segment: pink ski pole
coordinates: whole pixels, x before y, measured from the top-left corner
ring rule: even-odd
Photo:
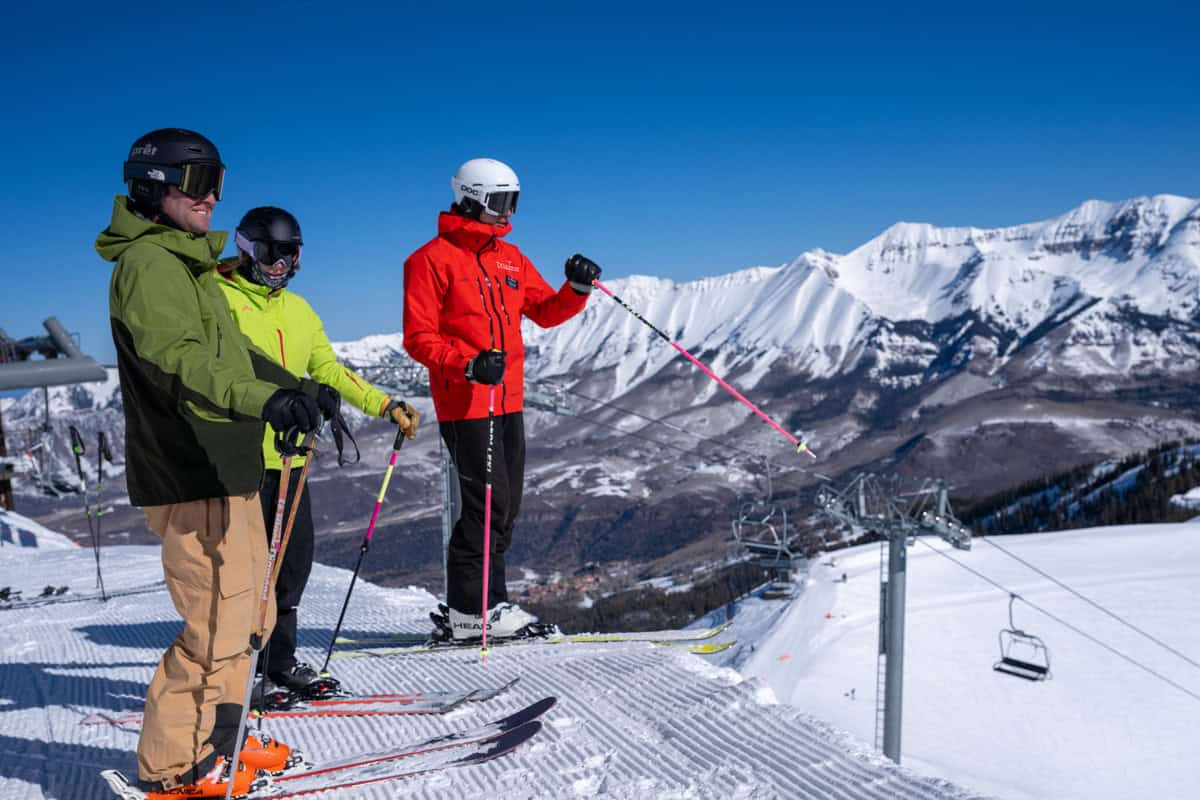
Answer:
[[[482,630],[481,657],[484,664],[487,660],[488,604],[490,561],[490,533],[492,502],[492,468],[494,441],[494,405],[495,385],[489,387],[488,414],[488,441],[486,453],[485,470],[484,544],[482,586]]]
[[[784,435],[797,449],[797,453],[804,452],[816,459],[815,453],[804,442],[787,431],[739,392],[672,339],[665,333],[646,319],[605,286],[598,280],[594,280],[593,284],[656,333],[676,350],[718,383],[777,431]]]
[[[332,652],[344,620],[352,592],[365,557],[368,551],[371,540],[397,459],[405,437],[405,432],[401,428],[397,432],[388,464],[366,534],[361,544],[358,558],[346,596],[320,673],[323,678],[328,676],[328,667]]]

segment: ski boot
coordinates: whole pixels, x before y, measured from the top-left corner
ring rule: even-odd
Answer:
[[[513,639],[543,637],[558,634],[557,626],[540,622],[536,616],[513,603],[505,602],[497,605],[489,612],[488,623],[489,639]],[[453,640],[457,642],[482,639],[482,615],[465,614],[455,609],[449,609],[449,616],[452,632]]]
[[[286,686],[280,686],[270,679],[259,676],[251,695],[251,706],[252,712],[286,711],[296,705],[301,698]]]
[[[264,735],[248,734],[238,760],[252,770],[260,770],[272,775],[279,775],[304,761],[302,754],[283,743]]]
[[[270,673],[269,677],[279,686],[285,687],[301,699],[310,700],[328,699],[342,694],[340,681],[328,674],[322,675],[305,662],[297,662],[288,670]]]
[[[429,617],[435,627],[430,636],[431,641],[438,644],[451,642],[454,638],[453,631],[450,621],[449,614],[449,608],[444,604],[438,604],[438,612],[430,612]]]
[[[106,770],[100,774],[119,798],[126,800],[191,800],[198,798],[225,798],[229,785],[230,762],[223,756],[219,756],[212,770],[195,782],[167,790],[156,784],[149,784],[139,781],[132,781],[117,770]],[[259,776],[257,771],[240,762],[233,778],[232,797],[241,798],[266,786],[269,779]]]

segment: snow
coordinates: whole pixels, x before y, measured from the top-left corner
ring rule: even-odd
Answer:
[[[561,698],[539,739],[505,759],[460,773],[430,776],[353,797],[679,798],[956,798],[978,796],[1103,800],[1188,797],[1200,731],[1195,724],[1200,681],[1196,668],[978,538],[969,553],[923,538],[909,548],[902,769],[874,753],[879,545],[856,547],[812,563],[790,602],[749,597],[735,605],[731,628],[715,641],[737,640],[726,652],[705,658],[643,643],[524,646],[494,650],[487,666],[464,651],[386,658],[336,658],[331,666],[352,688],[377,691],[490,687],[519,676],[518,688],[492,701],[436,717],[276,721],[269,731],[322,759],[348,753],[346,742],[401,743],[500,716],[549,693]],[[0,798],[91,798],[99,795],[96,771],[110,766],[132,771],[136,732],[77,723],[85,715],[137,709],[161,649],[179,626],[162,584],[158,548],[119,546],[104,550],[105,582],[113,598],[1,611],[5,633],[0,643]],[[1188,524],[1119,527],[997,538],[996,543],[1194,660],[1200,660],[1200,610],[1193,598],[1200,572],[1200,525]],[[91,552],[10,513],[2,518],[61,548],[0,548],[0,584],[31,590],[54,582],[84,593],[95,578]],[[436,598],[421,589],[385,589],[360,580],[344,628],[349,635],[423,630]],[[1052,679],[1036,684],[993,672],[999,630],[1008,626],[1008,595],[962,567],[980,573],[1097,640],[1090,640],[1018,601],[1015,624],[1044,639],[1051,653]],[[316,565],[302,612],[301,655],[320,664],[349,580],[348,571]],[[1098,641],[1179,685],[1159,680]],[[694,624],[705,627],[724,620],[718,611]]]
[[[1194,796],[1200,668],[1166,651],[978,538],[971,552],[952,551],[940,541],[921,539],[908,552],[904,709],[902,764],[972,789],[1010,799],[1105,800]],[[812,569],[799,596],[787,607],[754,599],[742,604],[734,620],[739,646],[727,659],[748,680],[764,680],[781,699],[869,743],[874,737],[879,574],[878,544],[838,552],[835,564],[819,563]],[[1194,600],[1200,574],[1200,526],[1190,524],[1145,525],[996,538],[1000,545],[1194,660],[1200,662],[1200,610]],[[1008,595],[938,554],[947,554],[1188,690],[1191,695],[1162,681],[1018,601],[1015,625],[1043,638],[1050,651],[1052,679],[1036,684],[992,671],[999,653],[998,632],[1008,626]]]
[[[1169,503],[1173,506],[1195,510],[1200,508],[1200,487],[1194,487],[1184,494],[1171,496]]]
[[[493,649],[486,666],[474,652],[452,651],[386,658],[336,658],[330,666],[348,686],[366,691],[490,688],[519,676],[520,683],[504,695],[438,716],[370,717],[268,721],[267,732],[300,748],[316,760],[427,738],[508,714],[547,694],[560,698],[537,738],[519,750],[489,764],[327,795],[331,798],[521,798],[685,798],[689,800],[807,798],[958,800],[979,795],[885,762],[863,743],[805,713],[807,708],[777,703],[769,685],[679,649],[645,643],[532,645]],[[137,731],[111,726],[78,724],[86,715],[138,710],[160,652],[180,627],[161,580],[158,547],[120,546],[104,549],[105,582],[114,598],[1,611],[5,634],[0,643],[0,798],[73,800],[106,796],[96,773],[108,767],[133,773]],[[436,598],[420,589],[384,589],[359,580],[343,631],[348,635],[425,630]],[[350,576],[349,571],[316,565],[301,612],[300,656],[321,664]],[[91,552],[78,548],[66,551],[21,550],[22,557],[0,562],[0,581],[37,587],[51,579],[84,588],[95,578]]]
[[[15,512],[0,508],[0,564],[21,557],[20,552],[14,552],[22,548],[35,548],[43,550],[59,550],[77,548],[76,543],[62,534],[49,530],[38,523]]]

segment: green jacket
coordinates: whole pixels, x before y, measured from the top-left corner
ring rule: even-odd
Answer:
[[[213,271],[227,236],[222,232],[198,236],[148,221],[128,210],[126,197],[116,196],[110,226],[98,236],[95,246],[102,259],[116,262],[110,285],[110,320],[116,349],[126,424],[126,478],[132,506],[162,505],[254,492],[259,486],[263,469],[261,446],[264,430],[261,414],[266,401],[277,388],[302,388],[315,396],[315,383],[301,387],[296,378],[250,346],[233,321]]]
[[[236,261],[222,263],[217,272],[217,282],[227,298],[232,315],[244,335],[257,347],[297,378],[310,375],[313,380],[331,386],[339,392],[343,400],[373,417],[381,417],[390,397],[338,362],[319,317],[303,297],[286,289],[275,291],[247,280],[234,269]],[[280,457],[275,448],[273,435],[269,430],[263,444],[263,453],[267,469],[281,469]],[[303,464],[302,459],[293,457],[292,466]]]

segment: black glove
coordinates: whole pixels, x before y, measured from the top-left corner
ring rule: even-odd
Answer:
[[[321,410],[316,401],[301,391],[293,389],[278,389],[264,404],[262,417],[276,431],[285,433],[294,428],[303,433],[308,433],[318,429],[322,420]]]
[[[565,264],[565,275],[573,290],[580,294],[590,294],[593,288],[593,281],[598,280],[601,274],[601,269],[597,264],[581,254],[576,254],[568,258]]]
[[[317,391],[316,402],[324,419],[327,420],[334,418],[340,410],[341,397],[337,390],[330,386],[325,384],[320,384]]]
[[[499,384],[503,379],[505,368],[505,352],[497,350],[483,350],[473,359],[467,365],[465,369],[465,376],[470,381],[482,384],[491,385]]]

